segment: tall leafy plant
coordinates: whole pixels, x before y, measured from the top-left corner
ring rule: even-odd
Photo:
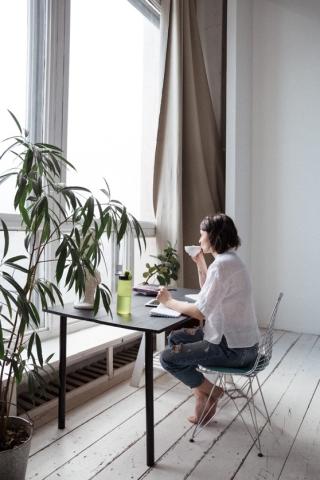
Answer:
[[[0,157],[1,160],[9,155],[14,157],[18,165],[0,176],[0,195],[1,184],[14,176],[16,187],[12,201],[15,209],[21,216],[21,224],[24,230],[24,251],[13,257],[8,254],[11,240],[11,234],[4,219],[0,219],[0,229],[3,236],[3,248],[0,266],[0,300],[2,307],[0,314],[0,451],[9,448],[15,444],[7,427],[7,417],[12,399],[14,384],[21,382],[24,373],[28,376],[29,389],[33,391],[43,381],[41,371],[52,356],[46,359],[43,358],[40,338],[37,332],[41,321],[41,315],[34,298],[39,299],[41,310],[47,308],[49,304],[63,303],[61,288],[62,282],[68,290],[74,288],[79,297],[84,293],[86,277],[93,274],[103,258],[102,237],[105,233],[109,239],[113,233],[118,243],[129,229],[137,235],[140,250],[145,239],[140,225],[121,202],[111,198],[107,182],[102,190],[105,198],[104,202],[99,201],[83,186],[67,186],[60,183],[62,168],[75,168],[64,157],[61,149],[53,145],[31,142],[27,131],[23,130],[15,116],[9,111],[19,131],[19,135],[6,139],[7,146]],[[111,292],[106,284],[100,283],[96,290],[94,304],[95,313],[102,305],[106,312],[110,312]],[[41,277],[41,264],[53,264],[54,280]],[[48,257],[50,251],[52,256]]]

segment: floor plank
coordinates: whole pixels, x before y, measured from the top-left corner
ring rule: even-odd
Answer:
[[[157,479],[165,478],[170,473],[170,479],[183,478],[185,471],[189,469],[189,464],[194,465],[194,457],[198,458],[202,453],[197,444],[192,445],[189,441],[192,427],[185,419],[193,409],[193,399],[178,409],[168,418],[162,423],[157,426],[155,430],[156,440],[156,448],[155,455],[157,459],[157,466],[145,476]],[[96,478],[101,480],[108,477],[112,472],[115,478],[124,478],[126,465],[130,464],[130,459],[134,459],[130,472],[130,479],[135,479],[140,477],[146,469],[144,452],[139,445],[135,445],[132,449],[128,450],[115,462],[101,472]],[[296,340],[298,336],[294,334],[287,341],[287,348]],[[218,428],[225,428],[229,423],[229,418],[226,417],[225,425],[222,423]],[[169,464],[165,461],[169,450],[169,456],[173,458],[169,460]],[[206,430],[206,435],[210,435],[210,441],[212,438],[212,434]],[[182,450],[181,461],[178,451]],[[279,349],[283,354],[283,345]],[[173,445],[177,446],[177,451],[174,449]],[[277,354],[274,361],[277,362]],[[172,472],[172,465],[175,466]]]
[[[318,382],[318,365],[320,340],[309,335],[301,338],[300,344],[305,340],[303,345],[306,349],[302,358],[296,354],[294,358],[293,365],[283,365],[281,369],[282,371],[283,381],[282,386],[289,377],[290,381],[285,389],[283,389],[283,393],[277,389],[273,396],[278,402],[272,412],[271,418],[272,424],[272,430],[268,429],[264,430],[261,436],[261,441],[263,445],[264,458],[259,458],[254,449],[252,449],[235,477],[235,480],[245,480],[250,472],[251,478],[258,479],[262,478],[269,480],[279,477],[285,460],[294,442],[295,437],[302,421],[310,400]],[[293,376],[292,372],[296,366],[296,372]]]
[[[218,478],[225,479],[234,478],[238,471],[240,472],[247,456],[253,451],[254,453],[254,459],[265,460],[258,457],[252,441],[242,424],[241,419],[237,418],[236,420],[202,460],[190,476],[190,479],[204,479],[209,469],[213,467]],[[292,344],[290,348],[286,349],[286,353],[282,358],[281,363],[276,366],[263,384],[263,389],[269,412],[273,411],[277,403],[279,398],[288,387],[289,382],[295,375],[304,357],[306,351],[314,342],[314,338],[304,337],[300,337],[297,341]],[[244,416],[247,422],[251,421],[247,408],[244,412]],[[254,479],[253,472],[250,472],[249,476],[250,480]],[[219,460],[213,462],[210,455]],[[268,373],[267,369],[263,373]]]
[[[45,478],[51,473],[78,456],[82,452],[98,441],[100,437],[104,437],[119,428],[119,425],[131,418],[131,417],[140,413],[144,414],[144,388],[134,389],[130,388],[135,392],[115,402],[114,399],[112,405],[101,412],[93,411],[91,421],[86,420],[79,424],[78,414],[75,420],[72,416],[67,422],[73,426],[68,433],[50,443],[45,449],[41,449],[29,458],[26,480]],[[175,386],[178,382],[173,378],[164,378],[164,376],[156,380],[154,389],[155,405],[157,402],[157,398]],[[45,427],[42,427],[41,437],[45,437]],[[57,437],[59,433],[56,424]],[[140,428],[144,426],[143,420]]]
[[[170,476],[170,480],[176,480],[184,478],[186,470],[191,478],[198,479],[207,479],[209,472],[213,471],[216,475],[216,464],[221,462],[219,461],[222,454],[221,463],[227,460],[226,465],[221,465],[221,473],[215,477],[221,479],[229,479],[228,472],[231,465],[230,459],[225,457],[223,450],[228,450],[228,445],[224,445],[219,453],[214,453],[214,447],[227,433],[230,427],[230,437],[233,441],[237,436],[234,431],[232,421],[238,416],[235,408],[230,401],[218,414],[217,421],[204,429],[196,439],[195,443],[191,444],[189,441],[191,434],[191,430],[187,437],[178,442],[158,464],[162,465],[164,462],[166,474],[170,469],[170,465],[176,464],[180,466]],[[261,381],[264,382],[273,370],[277,370],[277,367],[282,358],[289,350],[298,339],[298,335],[294,334],[288,334],[279,340],[275,346],[269,372],[266,370],[261,373]],[[165,474],[156,467],[145,477],[149,480],[153,479],[156,480],[165,478]],[[236,431],[242,435],[243,431],[242,425],[238,423]],[[234,458],[237,448],[230,448],[230,456]],[[247,442],[248,433],[244,432],[244,437]],[[232,467],[230,473],[233,473],[234,469]]]
[[[93,478],[104,468],[108,466],[122,456],[125,451],[139,442],[139,450],[145,462],[145,411],[142,409],[108,434],[104,435],[87,448],[81,452],[47,478],[51,480],[59,478],[66,480],[73,479],[76,473],[79,479],[86,478],[86,479]],[[176,408],[190,397],[190,392],[183,385],[179,384],[170,391],[170,395],[164,395],[155,401],[155,422],[157,423],[168,416]],[[125,461],[122,457],[119,463],[123,464]],[[130,452],[130,459],[136,460]],[[128,464],[125,462],[125,469],[128,470]]]
[[[42,450],[57,440],[67,435],[75,429],[89,421],[96,416],[114,405],[114,404],[135,393],[135,391],[129,386],[127,381],[116,386],[108,391],[108,394],[102,394],[81,406],[67,413],[66,418],[66,428],[60,431],[57,427],[57,420],[50,421],[48,424],[35,430],[32,441],[30,453],[31,456],[41,450]]]
[[[264,418],[259,414],[259,422],[262,429],[261,439],[265,458],[259,458],[250,437],[246,431],[232,402],[228,402],[213,421],[204,429],[194,443],[189,442],[192,427],[185,419],[193,409],[193,399],[189,389],[167,374],[155,380],[155,450],[156,464],[152,469],[145,466],[145,407],[144,388],[132,388],[126,382],[67,414],[67,429],[59,431],[55,422],[51,422],[35,431],[31,451],[26,480],[67,480],[75,477],[79,480],[103,480],[107,478],[129,480],[145,479],[150,480],[206,480],[211,477],[220,480],[320,480],[318,461],[320,446],[320,422],[318,413],[320,397],[320,337],[277,331],[271,364],[259,376],[271,416],[272,430],[267,426]],[[257,396],[257,402],[261,407],[261,401]],[[245,408],[244,415],[248,418]]]
[[[316,368],[311,372],[317,380],[317,383],[306,410],[305,415],[294,440],[294,442],[286,459],[279,477],[280,480],[320,480],[320,465],[319,461],[320,447],[320,418],[319,414],[320,396],[320,381],[319,362],[320,358],[319,347],[319,342],[317,343],[318,353],[315,364]],[[303,387],[300,391],[299,398],[308,395],[305,391],[303,381]],[[308,371],[305,373],[308,375]]]

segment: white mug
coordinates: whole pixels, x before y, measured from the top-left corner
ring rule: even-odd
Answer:
[[[192,245],[190,246],[185,246],[184,248],[187,254],[188,254],[192,257],[194,257],[200,253],[201,249],[202,248],[198,245]]]

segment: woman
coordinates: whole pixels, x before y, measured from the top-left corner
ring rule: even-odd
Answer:
[[[188,417],[189,422],[197,423],[205,405],[207,417],[214,415],[219,398],[223,395],[223,388],[216,386],[209,402],[207,402],[213,384],[196,370],[198,365],[228,367],[246,367],[254,363],[256,358],[259,339],[259,333],[253,303],[249,276],[245,266],[234,251],[241,245],[233,219],[222,213],[212,216],[205,217],[200,225],[200,236],[199,243],[201,247],[200,253],[193,259],[197,266],[201,290],[195,304],[174,300],[166,288],[161,288],[157,297],[160,302],[166,306],[200,321],[205,320],[205,326],[191,329],[183,329],[171,332],[169,336],[167,348],[161,353],[161,364],[165,369],[192,389],[196,400],[194,416]],[[208,269],[203,254],[213,254],[214,261]]]

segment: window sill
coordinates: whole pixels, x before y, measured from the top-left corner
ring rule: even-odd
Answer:
[[[114,347],[136,339],[141,338],[142,334],[138,332],[127,330],[121,328],[104,325],[96,325],[98,326],[90,327],[73,332],[67,334],[67,362],[68,366],[91,357],[93,354],[97,354],[109,350]],[[42,352],[44,360],[53,353],[55,353],[49,363],[53,368],[57,368],[59,364],[59,336],[41,341],[42,347]],[[3,378],[5,384],[6,383],[9,366],[5,366]],[[35,345],[33,348],[35,354]],[[24,354],[26,359],[26,350]]]
[[[95,354],[102,352],[109,348],[141,337],[141,333],[127,330],[121,328],[102,325],[96,325],[98,326],[91,327],[67,334],[67,357],[68,365],[78,362],[80,360],[84,360]],[[42,341],[43,358],[46,358],[54,352],[54,355],[50,361],[50,363],[53,367],[57,367],[59,362],[59,337],[55,337]]]

